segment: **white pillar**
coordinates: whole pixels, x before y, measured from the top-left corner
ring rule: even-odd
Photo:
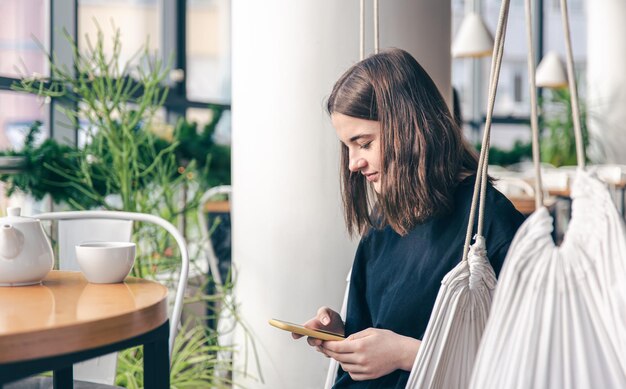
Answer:
[[[626,3],[621,0],[597,0],[587,6],[587,97],[586,106],[588,110],[587,121],[591,144],[589,150],[589,156],[595,162],[600,162],[626,164],[626,113],[626,73],[623,68],[626,61],[626,24]]]
[[[236,295],[240,315],[255,342],[264,384],[241,373],[245,366],[249,375],[259,377],[252,348],[241,329],[236,332],[235,381],[249,388],[321,388],[329,361],[308,347],[304,341],[294,342],[288,334],[268,325],[267,320],[273,317],[300,323],[311,317],[319,306],[326,305],[339,310],[349,269],[357,242],[348,239],[344,226],[339,186],[339,148],[335,133],[324,110],[324,103],[335,81],[347,68],[358,60],[358,1],[314,0],[282,1],[277,0],[255,1],[234,0],[232,6],[232,41],[233,83],[232,96],[233,262],[237,272]],[[411,50],[450,96],[450,3],[435,0],[381,2],[381,48],[393,46]],[[367,30],[371,48],[372,30],[371,23]]]

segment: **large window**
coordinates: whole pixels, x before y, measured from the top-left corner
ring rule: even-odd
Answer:
[[[24,0],[20,1],[0,1],[0,86],[0,151],[20,149],[23,145],[26,135],[35,122],[42,122],[37,140],[39,142],[48,135],[50,103],[34,96],[9,90],[11,83],[20,77],[46,76],[50,73],[46,60],[46,53],[50,47],[49,29],[50,7],[49,0]],[[47,202],[37,202],[19,192],[7,198],[5,185],[0,182],[0,208],[3,212],[9,206],[21,206],[26,214],[48,209]],[[0,163],[0,171],[5,174],[13,170],[14,162],[11,158],[7,158]]]
[[[105,48],[110,53],[112,49],[112,43],[115,30],[119,30],[122,44],[121,46],[120,63],[125,63],[130,60],[137,51],[147,46],[152,51],[161,52],[161,42],[159,34],[161,26],[157,4],[157,0],[78,0],[78,38],[79,46],[82,50],[86,49],[89,41],[96,42],[98,28],[100,28],[105,37]]]
[[[163,108],[156,119],[164,123],[163,128],[171,128],[180,119],[198,123],[197,128],[203,129],[216,112],[221,112],[220,119],[215,131],[215,142],[225,144],[230,143],[230,0],[0,0],[0,150],[19,149],[23,144],[26,133],[35,121],[42,122],[40,137],[52,136],[59,141],[80,144],[84,137],[80,128],[73,128],[71,122],[55,107],[69,102],[54,98],[46,100],[12,90],[12,85],[24,77],[47,77],[50,73],[46,53],[51,51],[56,61],[71,69],[72,53],[65,37],[66,33],[78,42],[80,51],[96,41],[98,28],[105,36],[105,51],[111,53],[114,32],[119,29],[121,41],[120,63],[126,63],[139,50],[147,46],[153,56],[170,65],[173,70],[164,82],[170,89]],[[4,191],[0,189],[0,207],[4,208],[8,200],[2,197]]]
[[[0,149],[4,150],[11,149],[20,149],[24,144],[24,140],[29,128],[34,122],[38,121],[42,123],[41,137],[47,135],[49,105],[42,99],[23,93],[0,91],[0,128],[2,128],[2,132],[0,132]]]
[[[187,28],[186,32],[187,40],[187,90],[189,99],[203,101],[230,101],[230,31],[229,14],[230,0],[189,0],[187,4]]]
[[[49,73],[45,53],[49,48],[48,22],[50,13],[48,0],[25,0],[21,1],[0,1],[0,77],[5,80],[4,84],[8,87],[14,79],[26,76],[40,75],[44,76]],[[9,91],[0,91],[0,150],[14,149],[21,147],[26,130],[35,120],[47,123],[49,106],[45,101],[26,94]],[[46,134],[45,128],[42,133]]]
[[[0,76],[17,77],[32,73],[49,74],[44,51],[38,45],[38,41],[46,51],[49,47],[49,0],[23,0],[19,1],[3,0],[0,4]]]

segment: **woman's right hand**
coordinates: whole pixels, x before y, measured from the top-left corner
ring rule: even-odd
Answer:
[[[313,318],[304,323],[303,326],[309,328],[327,331],[344,335],[344,324],[341,318],[340,314],[325,306],[318,309],[316,317]],[[317,349],[317,351],[323,352],[321,348],[322,340],[315,338],[307,337],[308,344]],[[292,333],[292,337],[295,339],[300,339],[303,335]]]

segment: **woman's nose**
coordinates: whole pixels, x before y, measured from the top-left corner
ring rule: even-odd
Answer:
[[[356,159],[351,159],[349,165],[349,170],[352,172],[357,172],[367,166],[367,162],[365,159],[361,158],[354,158]]]

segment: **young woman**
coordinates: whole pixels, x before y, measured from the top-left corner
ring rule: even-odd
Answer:
[[[341,144],[341,177],[346,224],[350,233],[362,235],[353,265],[345,324],[339,314],[324,306],[304,326],[346,334],[345,341],[325,341],[309,338],[308,343],[342,365],[334,388],[404,388],[427,325],[443,277],[460,261],[469,215],[477,165],[477,155],[463,139],[460,129],[431,78],[411,55],[399,49],[392,49],[370,57],[354,65],[336,82],[328,101],[327,108]],[[523,217],[501,193],[488,184],[484,232],[490,261],[498,275],[511,241]]]

